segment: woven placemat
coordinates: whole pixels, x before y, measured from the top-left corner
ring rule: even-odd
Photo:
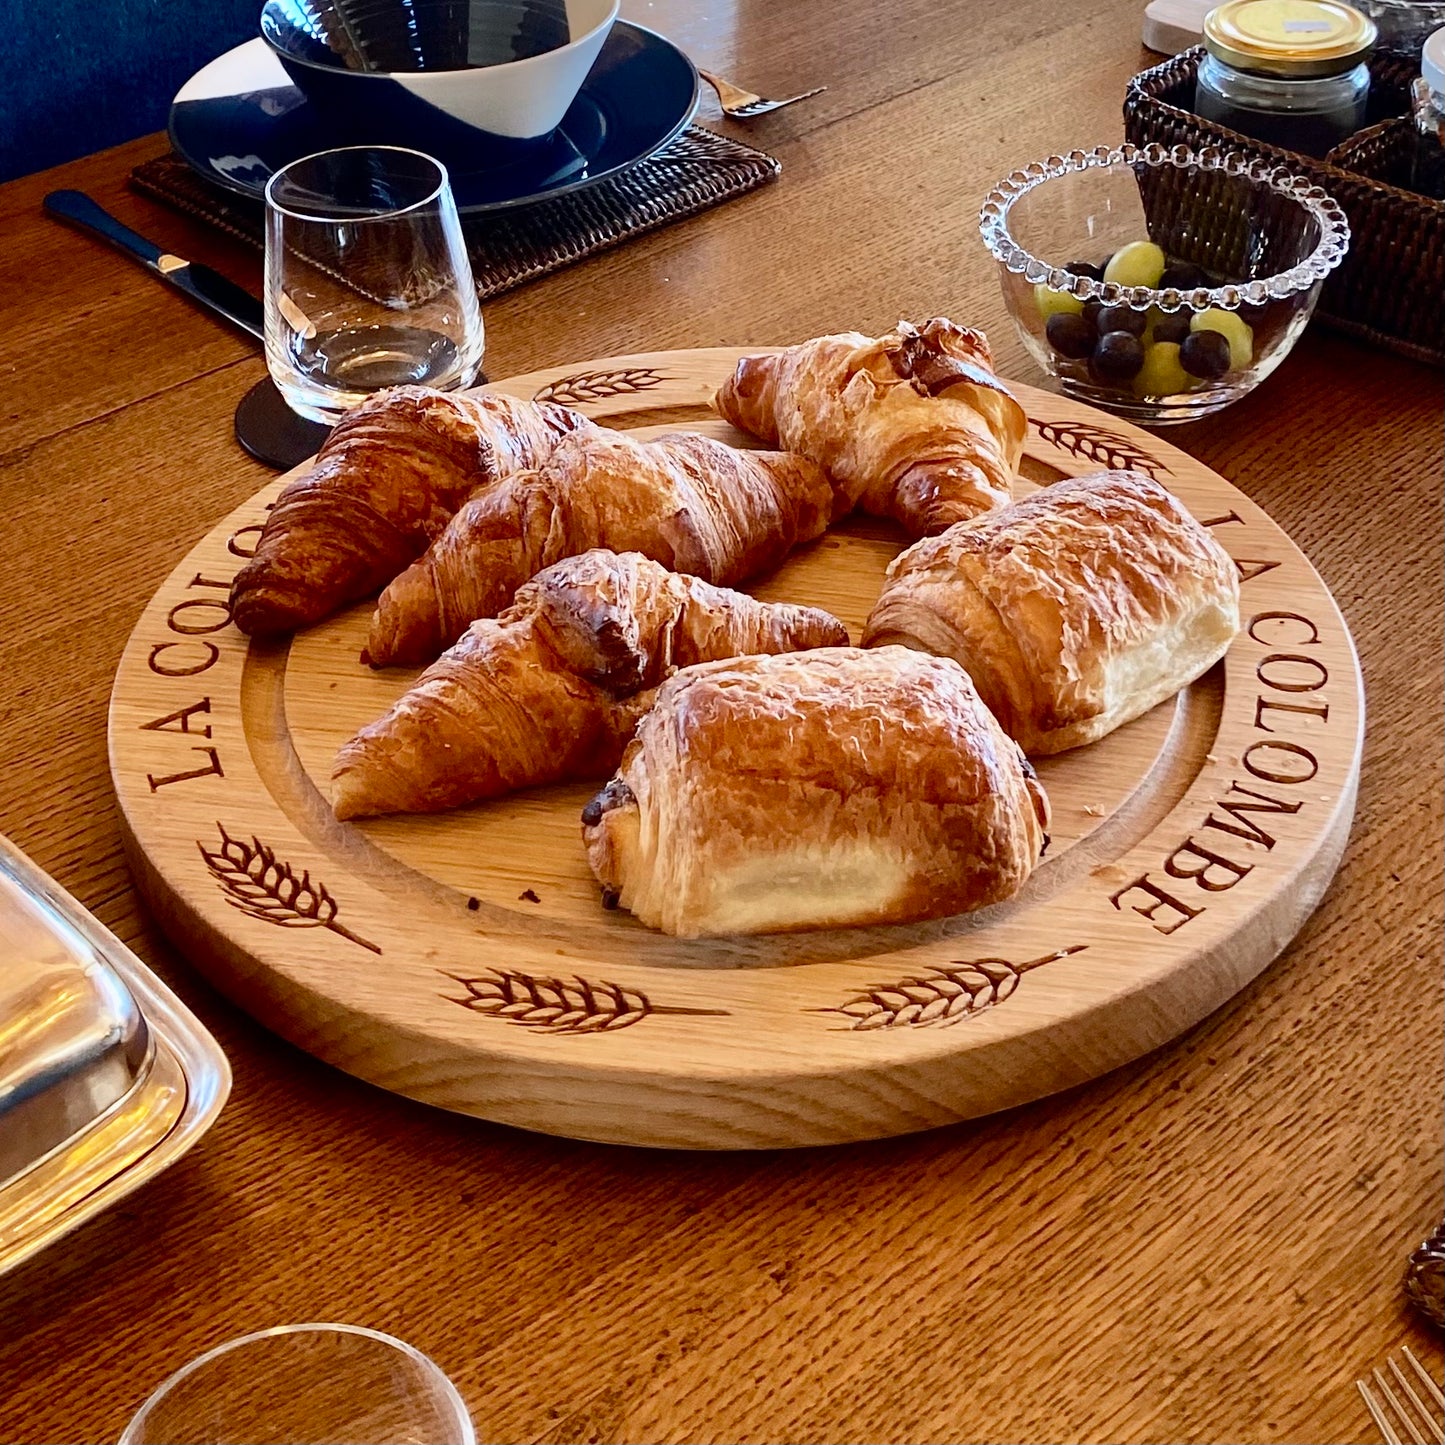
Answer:
[[[479,295],[483,301],[630,239],[740,196],[778,177],[782,164],[763,151],[692,125],[675,142],[625,172],[574,193],[462,221]],[[258,247],[262,244],[262,203],[209,183],[176,154],[143,163],[130,174],[134,189]]]

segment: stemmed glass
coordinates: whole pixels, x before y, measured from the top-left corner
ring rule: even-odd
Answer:
[[[477,377],[483,354],[485,330],[445,166],[420,152],[394,147],[358,146],[306,156],[274,172],[266,188],[265,299],[266,357],[271,376],[293,412],[329,425],[375,390],[419,382],[444,390],[469,386]]]
[[[231,1340],[189,1362],[159,1386],[128,1424],[119,1445],[405,1445],[477,1445],[469,1411],[454,1386],[430,1359],[399,1339],[365,1328],[340,1324],[299,1324],[268,1329]]]

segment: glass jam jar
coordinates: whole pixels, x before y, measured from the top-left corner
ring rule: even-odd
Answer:
[[[1445,199],[1445,27],[1430,35],[1424,44],[1421,56],[1421,75],[1414,83],[1412,94],[1412,113],[1415,132],[1412,171],[1412,189],[1435,199]]]
[[[1242,134],[1296,152],[1321,157],[1364,124],[1370,79],[1366,60],[1376,40],[1376,27],[1371,20],[1340,0],[1227,0],[1209,12],[1204,21],[1205,54],[1197,72],[1195,112]]]

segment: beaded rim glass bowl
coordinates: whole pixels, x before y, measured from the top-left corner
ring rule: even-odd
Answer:
[[[1124,145],[1058,154],[1010,173],[987,195],[979,215],[980,233],[997,263],[1006,302],[1029,352],[1072,395],[1134,420],[1157,425],[1206,415],[1244,395],[1276,368],[1308,321],[1322,281],[1342,260],[1349,245],[1349,225],[1339,203],[1311,181],[1274,164],[1233,151]],[[1120,377],[1079,352],[1087,327],[1071,322],[1062,331],[1063,353],[1051,343],[1046,328],[1050,315],[1063,310],[1096,325],[1103,307],[1148,350],[1157,326],[1161,336],[1187,336],[1187,330],[1219,330],[1231,342],[1228,371],[1209,377],[1183,375],[1173,354],[1160,353],[1155,366]],[[1196,275],[1205,264],[1210,284],[1139,285],[1107,275],[1105,265],[1072,259],[1110,238],[1117,244],[1147,240],[1154,255]],[[1167,373],[1185,384],[1178,390],[1149,389]],[[1126,355],[1125,369],[1139,358]]]

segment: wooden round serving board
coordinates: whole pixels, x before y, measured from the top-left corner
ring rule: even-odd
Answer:
[[[164,927],[220,987],[274,1030],[338,1067],[420,1100],[518,1126],[589,1139],[655,1146],[713,1148],[814,1145],[906,1132],[1006,1108],[1087,1080],[1171,1040],[1231,997],[1281,950],[1319,900],[1336,868],[1352,818],[1363,730],[1362,684],[1352,642],[1328,590],[1286,534],[1230,484],[1160,439],[1067,399],[1018,386],[1031,422],[1020,490],[1105,466],[1137,466],[1172,488],[1239,563],[1245,628],[1224,661],[1186,692],[1093,746],[1041,762],[1054,816],[1049,856],[1017,898],[983,912],[915,925],[694,942],[667,938],[601,906],[581,847],[579,813],[593,786],[543,788],[449,814],[336,823],[326,800],[331,760],[339,745],[404,691],[414,673],[370,671],[359,663],[369,605],[281,643],[251,643],[230,623],[226,592],[285,479],[273,482],[204,537],[155,595],[126,647],[109,712],[111,762],[135,874]],[[720,349],[614,357],[512,379],[494,390],[560,400],[612,425],[660,430],[688,426],[745,446],[749,440],[709,416],[707,400],[741,352]],[[826,606],[856,638],[903,538],[881,524],[848,521],[757,584],[757,596]]]

